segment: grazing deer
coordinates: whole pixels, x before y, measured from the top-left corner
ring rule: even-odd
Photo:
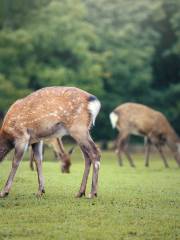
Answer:
[[[6,184],[0,194],[1,197],[5,197],[9,192],[11,188],[13,180],[24,153],[28,146],[31,145],[36,165],[39,185],[37,196],[41,196],[45,192],[44,187],[44,180],[42,170],[42,142],[44,139],[61,137],[65,135],[69,135],[77,141],[84,155],[85,161],[85,168],[80,189],[76,197],[82,197],[85,193],[90,168],[92,163],[93,167],[92,184],[91,191],[89,195],[90,198],[97,196],[97,191],[98,175],[100,164],[100,152],[91,138],[89,132],[91,127],[95,122],[95,120],[100,109],[100,102],[96,97],[84,91],[74,87],[48,87],[39,90],[22,99],[17,101],[11,106],[4,119],[2,127],[0,131],[0,162],[4,158],[11,149],[15,148],[14,157],[12,163],[12,168]]]
[[[48,145],[52,146],[55,153],[58,159],[60,160],[61,164],[61,172],[64,173],[70,173],[71,160],[70,157],[74,149],[74,147],[72,147],[66,154],[66,152],[63,145],[62,140],[59,138],[54,138],[47,140],[44,142]],[[34,155],[32,150],[31,148],[30,155],[30,168],[33,172],[34,170],[34,163],[33,165],[34,159]]]
[[[117,141],[117,152],[120,166],[122,166],[122,161],[121,152],[123,151],[127,157],[131,166],[135,168],[135,166],[127,148],[129,134],[144,136],[145,140],[145,149],[146,147],[145,156],[145,166],[149,166],[149,159],[150,149],[151,145],[155,145],[159,152],[161,156],[164,163],[165,167],[169,167],[166,159],[164,154],[162,150],[162,146],[166,144],[170,148],[177,163],[180,168],[180,140],[179,138],[164,115],[163,114],[148,107],[140,104],[132,103],[126,103],[117,107],[110,115],[110,120],[113,127],[118,129],[119,135]]]

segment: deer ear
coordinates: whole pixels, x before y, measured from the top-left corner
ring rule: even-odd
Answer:
[[[75,147],[72,147],[68,152],[68,153],[70,156],[73,152]]]

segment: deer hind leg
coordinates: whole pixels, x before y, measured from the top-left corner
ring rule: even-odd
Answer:
[[[120,151],[123,151],[127,158],[129,162],[131,167],[135,167],[135,165],[132,158],[131,157],[128,151],[128,140],[129,134],[127,133],[122,133],[122,134],[119,141],[119,147]]]
[[[121,153],[122,151],[122,146],[121,148],[122,144],[121,142],[122,142],[120,133],[119,133],[116,143],[116,151],[118,159],[119,166],[123,166],[123,161]]]
[[[44,180],[42,172],[42,155],[43,147],[43,143],[42,141],[34,144],[32,144],[32,149],[34,157],[34,162],[35,160],[36,167],[38,178],[38,182],[39,186],[37,196],[41,196],[44,192],[45,194],[44,185]]]
[[[85,196],[87,182],[88,178],[91,165],[91,159],[89,153],[89,148],[88,144],[82,144],[84,143],[80,144],[80,147],[82,152],[84,156],[85,162],[85,167],[82,180],[79,192],[77,193],[76,197],[80,197]]]
[[[98,149],[87,131],[82,131],[79,133],[74,133],[71,135],[79,144],[82,152],[84,156],[85,162],[85,167],[83,176],[79,192],[78,191],[77,197],[81,197],[85,194],[87,182],[91,165],[92,163],[93,165],[93,171],[92,180],[91,191],[89,195],[90,199],[91,198],[98,195],[97,194],[98,174],[100,165],[100,154]]]
[[[3,189],[0,194],[0,197],[4,197],[8,195],[12,185],[16,172],[23,157],[25,151],[26,151],[28,144],[29,143],[19,143],[21,144],[16,144],[15,149],[14,155],[12,163],[12,167],[8,178],[6,183]]]
[[[177,164],[180,168],[180,148],[179,150],[180,146],[178,142],[177,145],[175,145],[171,143],[167,143],[168,146],[172,153],[174,158],[177,163]]]
[[[34,171],[34,154],[31,147],[30,149],[30,159],[29,166],[32,171]]]
[[[164,163],[164,165],[167,169],[169,167],[168,163],[164,154],[160,145],[156,144],[156,148],[157,148]]]
[[[131,156],[129,153],[128,148],[128,135],[127,138],[126,137],[123,141],[123,149],[126,156],[129,162],[131,167],[135,167],[135,165]]]
[[[179,152],[175,152],[177,153],[173,153],[174,158],[177,163],[178,167],[180,167],[180,156]]]
[[[100,152],[96,145],[95,144],[92,140],[93,139],[90,139],[91,151],[91,159],[93,159],[93,169],[92,184],[91,191],[89,195],[90,198],[93,198],[95,195],[97,198],[97,190],[98,180],[98,176],[100,165]]]
[[[144,141],[145,139],[145,167],[149,167],[149,159],[151,147],[151,143],[149,138],[148,140],[148,137],[145,137]]]

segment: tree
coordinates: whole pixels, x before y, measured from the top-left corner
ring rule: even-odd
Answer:
[[[0,71],[3,75],[16,89],[20,89],[26,92],[31,89],[31,91],[46,86],[58,85],[75,86],[82,88],[97,95],[101,95],[102,91],[102,65],[101,63],[103,56],[93,50],[93,46],[99,41],[95,33],[92,25],[88,23],[85,19],[86,12],[83,4],[78,0],[74,1],[76,7],[72,6],[72,1],[67,1],[46,1],[36,9],[32,7],[30,12],[25,18],[27,20],[20,25],[20,21],[12,27],[10,23],[1,30],[0,35]],[[7,105],[3,105],[3,110],[7,109]]]

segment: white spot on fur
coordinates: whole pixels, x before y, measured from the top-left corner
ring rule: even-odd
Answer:
[[[49,113],[50,116],[54,116],[57,117],[57,113],[55,112],[51,113]]]
[[[98,169],[100,168],[100,163],[101,162],[97,161],[95,163],[95,168]]]
[[[110,115],[109,115],[112,127],[113,128],[115,128],[118,120],[118,115],[116,113],[112,112],[111,111]]]
[[[81,106],[80,106],[77,111],[77,114],[80,114],[82,109]]]
[[[95,121],[98,114],[100,110],[101,104],[99,100],[97,99],[93,101],[90,101],[88,105],[88,110],[89,108],[91,115],[92,113],[92,121],[93,125],[95,125]]]

